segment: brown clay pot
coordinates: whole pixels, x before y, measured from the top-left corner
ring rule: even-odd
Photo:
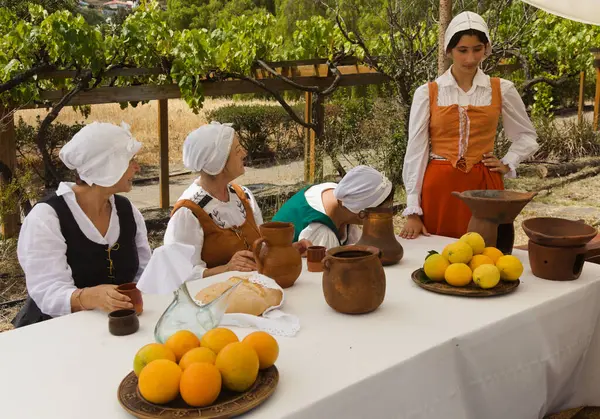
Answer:
[[[505,254],[511,254],[514,243],[514,220],[526,205],[534,198],[537,193],[527,193],[505,190],[468,190],[460,193],[455,191],[451,194],[461,200],[470,208],[472,215],[468,227],[468,232],[478,232],[484,239],[486,246],[496,247]]]
[[[535,276],[544,279],[560,281],[566,281],[578,279],[582,272],[585,261],[600,256],[600,242],[589,243],[598,233],[596,229],[582,222],[552,217],[536,217],[523,221],[522,226],[529,239],[528,247],[529,259],[532,272]]]
[[[384,266],[397,263],[403,258],[403,248],[396,238],[394,231],[393,220],[394,210],[391,208],[368,208],[358,214],[363,221],[363,229],[361,237],[356,245],[373,246],[382,251],[381,262]]]
[[[302,262],[300,253],[292,246],[294,235],[294,227],[292,223],[278,222],[263,223],[259,228],[262,237],[256,240],[253,245],[253,250],[255,259],[259,273],[268,276],[277,282],[283,288],[291,287],[300,275],[302,268]]]
[[[339,312],[349,314],[359,314],[371,312],[379,307],[384,300],[386,288],[386,277],[380,259],[381,254],[380,250],[372,246],[350,245],[330,249],[323,261],[324,270],[322,283],[325,300],[330,307]]]
[[[323,272],[323,266],[322,262],[326,254],[326,247],[322,246],[309,246],[307,250],[307,267],[309,272]]]

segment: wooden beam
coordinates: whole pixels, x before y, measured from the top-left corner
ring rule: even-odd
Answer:
[[[160,163],[159,182],[160,200],[159,204],[161,209],[168,209],[170,205],[169,186],[169,178],[168,137],[168,99],[163,99],[158,101],[158,122],[159,144],[159,155]]]
[[[310,183],[310,176],[311,158],[314,154],[314,151],[311,147],[312,141],[311,143],[312,134],[310,134],[314,131],[309,128],[304,128],[305,151],[304,154],[304,179],[305,183]],[[310,123],[312,120],[312,93],[308,92],[305,92],[305,103],[304,118],[305,122]]]
[[[90,105],[110,103],[117,103],[135,101],[145,101],[180,98],[181,94],[178,86],[174,84],[156,86],[150,85],[119,87],[100,87],[77,94],[67,105],[73,106],[78,105]],[[249,82],[241,80],[217,81],[210,81],[202,82],[205,97],[250,93],[265,93],[262,89]],[[361,73],[341,76],[340,86],[350,86],[376,84],[384,83],[389,81],[388,77],[379,73]],[[333,82],[334,77],[302,77],[292,79],[301,85],[327,87]],[[276,91],[296,90],[283,80],[275,79],[263,79],[262,81],[265,85]],[[41,94],[41,99],[46,102],[57,103],[68,91],[64,90],[46,91]],[[42,106],[25,106],[23,109]]]
[[[585,72],[583,71],[582,71],[581,70],[580,75],[579,97],[578,104],[578,122],[580,125],[583,121],[584,96]]]
[[[0,106],[0,162],[7,166],[14,176],[16,165],[16,149],[15,138],[14,115],[7,109]],[[20,219],[19,214],[19,207],[17,203],[17,207],[14,213],[5,215],[1,220],[0,229],[0,233],[3,238],[11,238],[16,236],[18,232],[18,227]],[[0,175],[0,192],[7,183],[7,179]]]

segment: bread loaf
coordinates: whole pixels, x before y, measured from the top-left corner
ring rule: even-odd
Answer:
[[[256,283],[254,283],[245,278],[235,277],[231,277],[226,281],[213,284],[203,289],[195,295],[195,299],[204,304],[209,303],[221,295],[241,279],[242,283],[232,293],[226,313],[244,313],[259,316],[263,314],[268,308],[279,305],[283,297],[282,290],[268,288]]]

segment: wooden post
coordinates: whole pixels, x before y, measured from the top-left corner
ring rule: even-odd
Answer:
[[[305,149],[304,156],[304,182],[307,183],[311,182],[311,162],[314,163],[312,157],[314,157],[314,149],[310,146],[315,144],[312,140],[312,130],[308,128],[304,128]],[[312,92],[305,92],[305,103],[304,118],[305,122],[310,123],[312,120]]]
[[[590,51],[594,56],[594,60],[593,64],[595,68],[596,72],[596,87],[594,105],[593,130],[598,130],[598,117],[600,109],[600,48],[591,48]]]
[[[324,122],[324,97],[322,97],[313,104],[313,121],[317,126],[317,131],[311,130],[311,146],[312,150],[311,157],[311,183],[321,182],[323,178],[323,157],[324,153],[323,146]]]
[[[586,72],[582,71],[580,73],[580,86],[579,91],[578,112],[578,123],[581,124],[583,120],[584,97],[584,95],[585,73]]]
[[[159,143],[159,151],[160,165],[159,180],[160,202],[160,209],[168,209],[170,205],[169,188],[169,168],[168,145],[168,99],[163,99],[158,101],[158,121]]]
[[[9,110],[0,106],[0,162],[4,164],[11,171],[13,176],[16,166],[16,150],[15,137],[14,116]],[[12,214],[7,214],[2,218],[0,228],[0,233],[3,238],[11,238],[16,236],[18,232],[18,227],[20,219],[19,212],[19,207],[17,202],[16,211]],[[5,179],[0,173],[0,191],[9,179]]]
[[[450,62],[446,55],[446,52],[444,46],[445,32],[451,20],[452,14],[452,0],[440,0],[439,7],[439,21],[438,44],[438,75],[441,75],[449,68]]]

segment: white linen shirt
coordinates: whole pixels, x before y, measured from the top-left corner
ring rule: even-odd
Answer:
[[[71,269],[67,262],[67,244],[61,231],[58,215],[50,205],[38,202],[24,220],[19,237],[17,251],[19,261],[25,273],[28,293],[43,313],[56,317],[71,313],[71,295],[76,289]],[[61,182],[55,194],[63,197],[80,229],[88,239],[98,244],[112,246],[117,242],[120,234],[120,225],[113,195],[109,198],[111,212],[108,230],[103,237],[78,204],[72,188],[75,184],[68,182]],[[137,229],[135,240],[139,261],[139,268],[134,280],[136,282],[148,263],[151,253],[147,238],[147,231],[143,217],[137,208],[132,204],[132,210]]]
[[[355,244],[360,238],[362,231],[357,225],[349,225],[347,230],[341,232],[342,236],[339,240],[335,232],[327,226],[321,223],[310,223],[307,227],[302,230],[299,235],[299,240],[306,239],[310,241],[314,246],[323,246],[329,249],[335,247],[340,246],[340,243],[345,244]],[[332,182],[315,185],[305,191],[305,197],[309,205],[317,211],[326,214],[322,198],[322,193],[327,190],[336,188],[337,184]]]
[[[403,167],[403,179],[407,196],[407,206],[402,215],[418,214],[422,216],[421,201],[421,196],[424,174],[430,157],[430,143],[429,132],[430,110],[428,84],[424,84],[417,89],[414,96],[409,119],[409,129],[407,149]],[[537,134],[528,116],[523,102],[513,83],[504,79],[500,79],[500,84],[502,99],[502,121],[505,133],[512,144],[506,154],[500,161],[509,166],[511,170],[505,177],[516,177],[516,169],[520,162],[528,158],[538,150]],[[450,106],[456,104],[460,106],[487,106],[491,104],[492,92],[490,77],[479,68],[469,92],[464,92],[458,85],[449,68],[445,73],[436,79],[438,86],[438,106]]]
[[[194,246],[194,253],[192,261],[194,266],[193,275],[201,278],[206,268],[206,262],[201,257],[204,240],[204,234],[200,223],[192,211],[185,207],[180,207],[173,215],[169,221],[164,237],[164,244],[180,243]],[[223,202],[213,197],[203,209],[210,215],[217,226],[227,229],[233,226],[240,226],[246,221],[246,214],[242,203],[236,193],[229,190],[229,202]],[[198,183],[198,178],[182,194],[179,199],[191,200],[198,204],[203,197],[209,195]],[[248,194],[255,221],[257,226],[263,225],[263,219],[261,211],[252,193],[247,188],[242,186],[243,191]]]

